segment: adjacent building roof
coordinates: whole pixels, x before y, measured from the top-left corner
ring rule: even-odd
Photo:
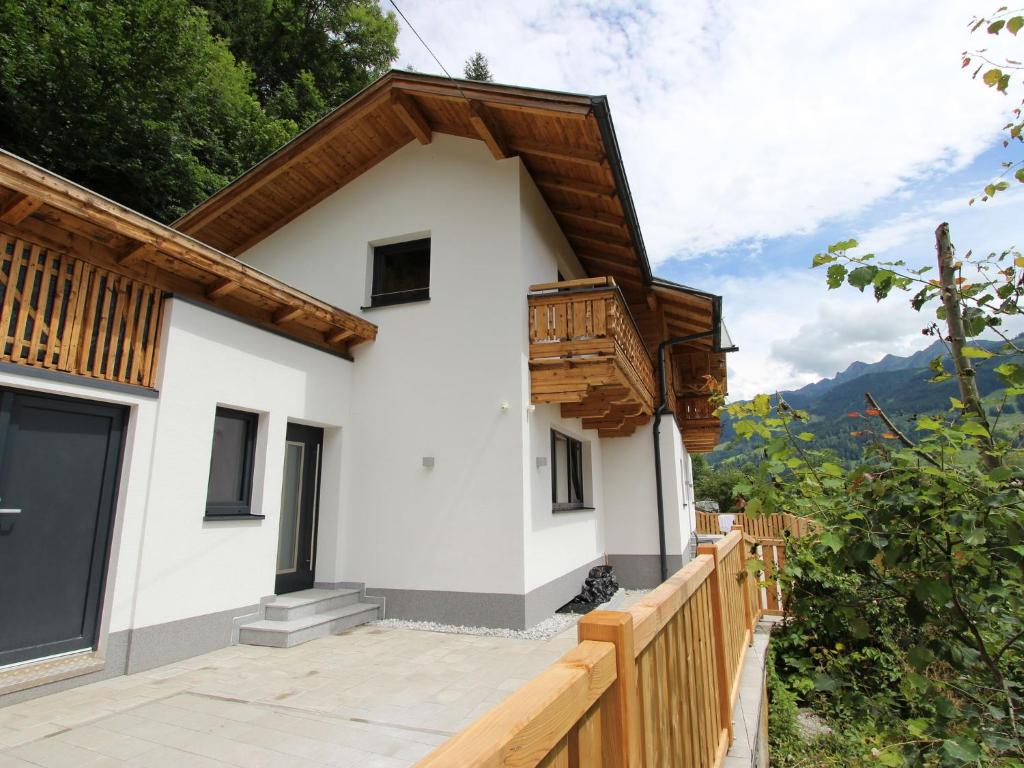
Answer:
[[[346,354],[352,346],[375,338],[377,330],[373,324],[288,285],[180,231],[164,225],[0,149],[0,233],[29,240],[138,279],[172,293],[179,294],[246,319],[268,329],[336,353]]]

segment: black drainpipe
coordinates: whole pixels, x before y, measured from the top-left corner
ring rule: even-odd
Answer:
[[[665,369],[665,357],[667,347],[689,342],[713,336],[714,330],[701,333],[688,335],[669,339],[660,343],[658,350],[659,404],[654,414],[653,427],[654,452],[660,555],[661,581],[664,582],[668,577],[668,572],[664,515],[663,486],[660,443],[660,425],[662,416],[667,410],[667,387]]]
[[[712,307],[713,315],[712,330],[668,339],[660,343],[658,349],[658,371],[659,403],[654,413],[653,428],[656,491],[659,535],[661,582],[667,581],[668,573],[664,516],[663,483],[661,463],[660,434],[660,426],[662,415],[667,412],[667,385],[665,367],[666,349],[670,347],[710,337],[714,338],[713,351],[720,347],[720,333],[721,301],[720,297],[714,297]]]

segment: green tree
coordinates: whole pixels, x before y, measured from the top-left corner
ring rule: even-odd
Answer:
[[[732,512],[736,498],[733,490],[735,486],[745,480],[745,472],[733,466],[710,466],[703,455],[697,454],[692,457],[693,467],[693,478],[695,499],[699,501],[706,500],[712,500],[717,502],[721,513]]]
[[[293,121],[269,118],[250,91],[251,70],[237,63],[225,44],[212,37],[205,13],[183,0],[23,0],[0,5],[0,146],[162,221],[172,221],[288,139],[297,130]]]
[[[884,439],[866,446],[850,467],[842,467],[816,446],[815,436],[805,429],[809,417],[780,399],[761,394],[751,402],[727,406],[737,435],[763,444],[764,458],[737,491],[748,498],[747,514],[787,511],[817,519],[820,531],[791,545],[782,577],[791,598],[792,621],[777,637],[775,653],[782,686],[839,722],[838,730],[858,736],[841,765],[935,766],[1024,765],[1024,685],[1024,474],[1012,446],[997,429],[1000,407],[988,427],[987,416],[954,397],[946,414],[917,416],[908,435],[892,429],[885,413],[871,404],[857,417]],[[980,279],[955,281],[952,302],[923,271],[853,253],[856,241],[844,241],[815,256],[813,266],[826,268],[829,289],[846,284],[862,291],[870,287],[879,302],[900,291],[913,292],[912,306],[920,311],[934,307],[936,321],[943,323],[951,306],[963,318],[969,340],[988,330],[998,332],[1005,318],[1022,314],[1024,259],[1016,250],[978,258],[965,253],[961,266]],[[996,368],[1006,400],[1024,393],[1024,373],[1015,344],[1009,341],[994,351],[969,343],[963,353],[972,359],[1004,359]],[[941,355],[933,361],[934,381],[949,380]]]
[[[226,39],[234,56],[249,65],[254,73],[254,90],[261,103],[275,116],[292,119],[303,128],[384,74],[398,53],[396,45],[398,26],[395,14],[384,12],[377,0],[193,0],[209,13],[214,32]]]
[[[1024,63],[1018,58],[1005,57],[1001,60],[992,60],[993,55],[987,45],[983,48],[962,52],[962,64],[964,68],[973,66],[972,77],[977,78],[980,74],[983,83],[1003,94],[1008,94],[1013,78],[1024,73]],[[1003,5],[994,13],[986,17],[977,17],[972,21],[971,32],[982,31],[992,36],[1011,35],[1017,38],[1024,26],[1024,16],[1020,8],[1010,9]],[[999,192],[1005,191],[1010,185],[1006,179],[1011,177],[1024,184],[1024,159],[1018,158],[1002,162],[1003,172],[1000,178],[986,185],[981,200],[986,201]],[[1003,128],[1006,134],[1003,144],[1005,149],[1012,144],[1018,148],[1024,141],[1024,101],[1011,110],[1010,120]]]
[[[490,70],[487,57],[481,51],[477,51],[465,61],[463,73],[466,79],[484,82],[493,82],[493,76]]]

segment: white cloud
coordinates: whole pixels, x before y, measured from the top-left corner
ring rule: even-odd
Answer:
[[[731,399],[746,399],[760,392],[794,389],[824,377],[830,377],[856,360],[875,362],[888,353],[900,355],[910,354],[932,341],[921,336],[921,328],[927,324],[928,316],[914,311],[905,297],[897,295],[879,304],[869,293],[862,294],[849,287],[834,291],[827,291],[823,270],[772,276],[725,276],[716,281],[725,298],[725,316],[731,334],[741,350],[729,356],[729,389]]]
[[[976,10],[969,1],[894,3],[884,0],[826,4],[809,0],[781,3],[770,0],[653,0],[643,3],[615,0],[561,2],[526,0],[512,4],[480,3],[470,0],[404,0],[402,10],[456,77],[465,58],[477,49],[486,52],[498,81],[608,95],[650,256],[654,262],[718,250],[737,242],[810,232],[826,220],[858,211],[925,174],[962,168],[993,141],[1010,102],[973,81],[960,68],[959,51],[989,42],[968,37],[966,23]],[[437,66],[411,33],[402,27],[399,64],[437,72]]]

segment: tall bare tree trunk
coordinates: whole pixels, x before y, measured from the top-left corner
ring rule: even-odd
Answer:
[[[956,283],[956,272],[953,259],[953,247],[951,242],[948,223],[942,223],[936,230],[936,243],[942,299],[946,312],[946,318],[952,355],[962,400],[967,410],[975,415],[989,433],[983,455],[984,464],[991,470],[1001,464],[994,452],[994,441],[978,388],[975,370],[970,360],[962,353],[966,343],[966,337],[959,289]]]

